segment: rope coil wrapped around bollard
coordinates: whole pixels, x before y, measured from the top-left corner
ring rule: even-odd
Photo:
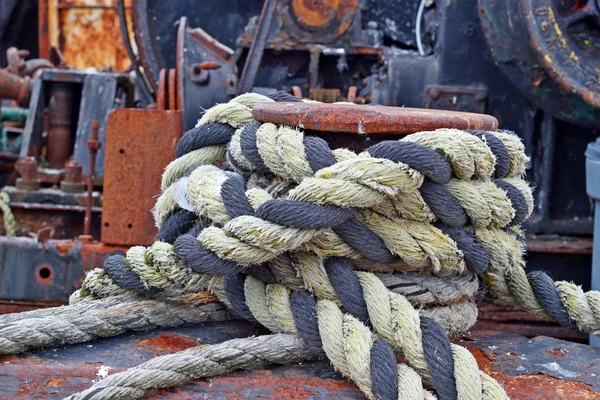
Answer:
[[[195,302],[190,297],[208,290],[237,317],[262,325],[275,334],[269,340],[265,337],[238,340],[163,357],[106,378],[75,398],[140,398],[161,387],[177,385],[188,380],[271,363],[291,363],[325,354],[335,368],[358,385],[368,398],[507,399],[502,386],[480,370],[470,352],[449,342],[448,335],[466,331],[475,323],[477,311],[473,301],[481,280],[497,298],[522,306],[534,314],[588,332],[600,331],[600,292],[585,292],[569,282],[555,282],[544,272],[525,273],[521,225],[534,209],[530,186],[522,179],[527,161],[520,138],[509,132],[464,131],[449,129],[415,133],[400,140],[383,141],[358,154],[346,149],[331,149],[325,141],[292,127],[254,121],[251,108],[262,102],[299,100],[283,92],[269,97],[248,93],[206,111],[195,128],[183,135],[177,149],[177,159],[166,168],[154,213],[159,232],[156,243],[149,247],[132,247],[125,256],[113,255],[106,260],[104,268],[91,271],[66,308],[0,318],[0,354],[10,354],[30,348],[89,340],[121,333],[128,329],[149,329],[153,323],[103,325],[103,309],[115,306],[111,299],[149,298],[147,309],[171,304],[183,317],[176,321],[163,320],[153,326],[211,319],[206,304],[190,314],[184,307]],[[81,335],[59,340],[65,326],[75,327]],[[396,355],[403,355],[408,363],[397,364]]]

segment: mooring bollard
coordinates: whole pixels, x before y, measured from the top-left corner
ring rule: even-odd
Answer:
[[[591,290],[600,290],[600,213],[597,211],[600,206],[600,138],[595,141],[588,144],[586,151],[586,189],[587,193],[594,201],[594,226],[593,249],[592,263],[591,286]],[[590,334],[590,345],[600,347],[600,337]]]

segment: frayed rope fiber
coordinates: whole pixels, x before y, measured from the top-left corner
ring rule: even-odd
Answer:
[[[62,340],[67,343],[114,335],[129,329],[145,329],[188,321],[202,323],[210,303],[187,310],[183,305],[193,296],[209,291],[236,317],[264,326],[275,335],[230,341],[157,358],[132,369],[114,374],[71,399],[141,398],[160,388],[179,385],[192,379],[278,363],[293,363],[325,355],[336,369],[355,383],[369,399],[507,399],[505,391],[494,379],[480,371],[471,352],[450,342],[447,335],[466,331],[475,323],[477,314],[473,299],[482,281],[493,295],[538,315],[587,332],[600,331],[600,295],[566,282],[555,282],[544,272],[525,273],[521,225],[534,209],[530,186],[522,179],[528,161],[521,140],[512,133],[443,129],[413,134],[399,140],[381,142],[358,154],[346,149],[331,149],[323,139],[307,135],[297,128],[253,121],[251,110],[256,103],[299,100],[283,92],[270,96],[246,94],[207,110],[194,128],[183,136],[177,149],[177,159],[165,168],[161,195],[153,210],[159,234],[152,247],[133,247],[124,255],[114,255],[105,261],[104,268],[90,271],[80,290],[71,296],[71,312],[49,310],[0,320],[0,352],[7,354],[56,343],[66,329],[75,327],[78,333]],[[173,303],[173,318],[137,325],[102,322],[113,299],[128,299],[143,295],[158,307]],[[226,319],[221,310],[214,310],[217,319]],[[396,356],[403,355],[405,362],[398,363]]]

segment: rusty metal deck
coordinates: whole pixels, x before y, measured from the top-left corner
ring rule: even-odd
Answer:
[[[72,346],[42,350],[21,355],[0,357],[0,398],[25,399],[39,398],[58,399],[88,387],[99,379],[98,372],[109,368],[109,373],[114,373],[146,361],[151,358],[194,346],[266,333],[239,320],[225,323],[213,323],[200,326],[130,333],[117,337]],[[531,339],[519,335],[486,331],[479,331],[454,340],[473,352],[482,369],[501,382],[511,398],[532,400],[539,399],[600,399],[600,349],[542,336]],[[150,397],[154,399],[203,399],[207,398],[230,399],[291,399],[364,398],[358,388],[335,372],[325,360],[288,366],[275,366],[269,369],[237,372],[210,379],[199,380],[181,387],[162,391]]]

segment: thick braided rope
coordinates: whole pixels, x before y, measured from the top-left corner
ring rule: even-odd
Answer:
[[[464,349],[454,349],[447,340],[447,334],[435,321],[427,316],[427,310],[416,311],[405,297],[386,290],[381,280],[373,274],[364,272],[354,273],[343,259],[332,259],[327,260],[329,276],[342,276],[343,285],[336,287],[338,301],[349,313],[343,320],[353,324],[357,335],[353,340],[371,343],[371,333],[365,323],[369,322],[375,331],[383,340],[373,351],[369,346],[363,349],[364,354],[355,354],[353,349],[343,346],[347,333],[342,327],[342,322],[334,322],[334,315],[338,315],[342,321],[342,312],[336,302],[325,300],[316,301],[308,291],[292,291],[280,284],[265,284],[255,278],[236,275],[223,278],[222,290],[217,283],[215,294],[238,314],[251,321],[258,321],[271,331],[300,335],[315,351],[323,347],[335,367],[358,384],[369,397],[373,397],[370,388],[375,384],[377,392],[385,382],[391,383],[389,372],[383,366],[395,365],[394,351],[404,353],[412,367],[429,382],[433,380],[434,387],[441,398],[456,398],[456,392],[469,391],[467,398],[506,398],[504,391],[496,385],[483,391],[484,382],[491,379],[480,375],[475,360],[463,354]],[[377,362],[371,370],[365,369],[351,374],[343,360],[350,357],[358,362],[367,360],[371,358],[383,359],[384,363]],[[447,314],[441,318],[451,319],[460,305],[450,307]],[[388,374],[385,379],[371,379],[375,375],[380,376]],[[325,304],[323,312],[318,308]],[[399,391],[394,398],[404,393]]]
[[[212,226],[202,230],[198,238],[204,258],[197,261],[210,267],[211,262],[225,271],[203,270],[211,275],[239,270],[240,266],[266,262],[287,251],[299,249],[312,251],[321,256],[349,256],[353,258],[363,256],[378,262],[391,263],[400,257],[409,265],[420,268],[432,267],[434,272],[459,273],[466,267],[475,272],[480,272],[488,265],[482,246],[475,246],[473,238],[463,231],[444,225],[434,226],[428,223],[408,220],[401,218],[388,218],[378,213],[365,210],[352,216],[353,209],[378,206],[380,198],[368,195],[362,198],[351,193],[341,199],[333,195],[339,188],[328,184],[325,179],[321,186],[326,193],[322,196],[310,190],[314,188],[314,180],[308,178],[287,194],[287,199],[272,199],[269,194],[258,189],[252,189],[244,193],[241,180],[214,167],[205,166],[197,168],[190,176],[188,183],[188,196],[195,199],[193,203],[198,214],[211,220],[226,224],[221,228]],[[189,246],[190,241],[188,237],[177,242],[175,247]],[[234,246],[238,247],[234,253],[228,250]],[[227,259],[237,264],[226,264]],[[311,201],[327,203],[317,205]]]
[[[213,301],[207,302],[207,294],[203,296],[191,295],[177,299],[151,300],[126,296],[117,296],[102,300],[87,302],[51,309],[37,310],[25,313],[2,315],[0,322],[0,354],[16,354],[32,348],[49,347],[86,342],[99,338],[116,336],[127,331],[136,331],[232,319],[221,303]]]
[[[287,331],[298,335],[293,322],[302,330],[300,335],[314,352],[322,351],[320,345],[315,348],[315,342],[320,343],[323,337],[322,346],[338,370],[356,382],[369,398],[435,398],[432,394],[424,391],[420,378],[416,371],[405,365],[396,365],[394,349],[384,341],[373,336],[367,326],[349,314],[344,316],[336,304],[325,299],[316,304],[309,292],[294,292],[290,298],[288,288],[277,284],[267,286],[253,278],[248,278],[244,283],[246,293],[262,292],[262,296],[252,295],[248,297],[259,301],[250,305],[264,325],[276,332]],[[458,374],[458,380],[462,398],[506,398],[503,390],[486,375],[480,375],[474,359],[465,349],[453,345],[452,350],[455,360],[443,360],[447,363],[458,365],[450,372]],[[110,387],[111,393],[120,393],[121,398],[136,398],[149,392],[139,392],[140,377],[133,381],[118,379],[99,384],[84,393],[99,393],[96,398],[107,398],[108,391],[99,390],[100,386]],[[178,381],[161,381],[159,376],[165,375],[165,368],[160,371],[143,372],[143,387],[147,387],[148,382],[161,382],[156,388],[183,383]],[[443,340],[447,336],[443,330],[435,329],[436,324],[427,318],[422,318],[426,325],[424,336],[431,336],[431,329]],[[438,343],[425,341],[426,349],[421,351],[433,358],[439,350]],[[413,318],[419,319],[416,311],[400,296],[396,295],[403,303],[400,308],[403,314],[412,309]],[[197,367],[189,365],[187,357],[181,357],[185,360],[176,368],[184,368],[188,371]],[[217,283],[215,291],[227,291],[228,284]],[[443,394],[444,387],[438,382],[436,388],[443,398],[454,398]],[[318,305],[320,326],[310,324],[317,312]],[[426,382],[431,381],[427,367],[423,365]],[[130,371],[139,373],[147,368],[143,365]],[[434,366],[440,364],[440,358],[435,358]],[[402,314],[395,317],[405,320]],[[374,292],[381,292],[380,288],[375,288]],[[216,370],[211,370],[210,374],[216,374]],[[396,347],[401,342],[397,338]],[[368,273],[364,279],[369,280]]]
[[[209,204],[209,206],[213,206],[212,210],[218,214],[220,211],[224,211],[223,210],[219,210],[218,207],[214,207],[216,203],[218,206],[218,202],[214,202],[211,204]],[[250,203],[248,203],[246,207],[243,207],[243,203],[242,206],[242,213],[243,213],[247,214],[249,209],[250,209]],[[220,214],[223,214],[225,217],[226,218],[220,221],[217,221],[217,218],[210,218],[214,221],[221,222],[219,223],[227,222],[227,212],[223,213]],[[192,198],[198,198],[198,196],[192,196],[194,195],[188,197]],[[238,207],[241,205],[237,204],[234,204],[234,207]],[[227,178],[226,178],[221,182],[223,183],[227,181]],[[232,140],[232,143],[236,142],[234,141],[236,140]],[[230,150],[232,147],[236,147],[234,146],[230,146]],[[232,157],[227,157],[230,159],[232,159]],[[207,209],[211,210],[210,207]],[[245,208],[246,209],[244,211],[243,208]],[[216,171],[215,174],[218,174]],[[228,272],[232,272],[234,271],[230,271]],[[220,190],[219,193],[220,195]],[[500,186],[499,184],[498,186]],[[508,187],[510,187],[509,185]],[[367,207],[369,207],[368,205]],[[225,208],[227,208],[226,206]],[[227,211],[226,209],[225,211]],[[476,223],[475,225],[477,225]],[[190,176],[191,178],[191,175]],[[239,190],[238,191],[239,193]],[[243,193],[243,190],[242,191]]]
[[[292,335],[275,334],[243,339],[234,339],[214,345],[194,347],[183,351],[155,358],[149,361],[119,373],[113,374],[101,380],[85,391],[69,396],[67,400],[137,399],[147,397],[160,388],[180,386],[195,379],[210,377],[227,373],[239,369],[246,369],[263,368],[273,364],[291,364],[316,359],[320,354],[311,351],[302,340]]]
[[[514,140],[515,137],[501,131],[497,136],[501,138],[499,141],[504,147],[496,145],[490,145],[497,160],[508,160],[508,162],[500,162],[495,168],[495,172],[501,176],[509,174],[511,170],[514,173],[522,173],[526,160],[523,150],[522,145],[518,139]],[[522,217],[519,219],[523,219],[527,217],[531,211],[532,207],[532,198],[531,193],[528,187],[522,180],[511,178],[505,181],[499,180],[495,181],[497,186],[504,189],[509,193],[513,192],[511,198],[513,203],[518,202],[519,196],[523,197],[525,199],[526,209],[525,211],[521,210]],[[546,304],[546,308],[550,310],[558,308],[565,308],[560,304],[556,304],[556,299],[560,297],[556,290],[548,292],[540,289],[538,292],[544,299],[551,296],[553,301],[546,300],[542,301]],[[273,169],[278,170],[279,174],[283,174],[287,171],[302,170],[302,166],[306,166],[307,162],[297,162],[298,166],[294,167],[291,163],[291,161],[287,161],[289,165],[285,168],[277,167],[277,161],[270,160],[270,163],[275,166],[270,168]],[[421,133],[417,135],[412,135],[407,138],[414,138],[415,141],[427,142],[432,143],[431,136],[426,133]],[[546,312],[545,310],[532,306],[528,309],[535,311],[537,315],[546,316],[554,314],[555,318],[559,313],[554,310],[550,312]],[[485,135],[485,132],[478,131],[480,132],[474,132],[475,136],[479,137],[486,141],[489,144],[493,142],[490,139],[491,135]],[[457,194],[468,192],[467,191],[468,186],[464,185],[461,187],[454,188]],[[281,157],[280,164],[285,162],[281,160],[295,160],[295,158],[290,156],[290,152],[289,151],[285,152],[285,157]],[[281,154],[283,151],[271,151],[274,149],[269,149],[269,151],[264,151],[263,154]],[[295,146],[288,145],[286,148],[283,143],[281,146],[285,149],[302,147],[297,142]],[[339,255],[349,255],[347,254],[332,254],[325,251],[319,253],[324,256]],[[586,323],[588,324],[580,324],[580,326],[587,326],[587,329],[595,330],[598,328],[591,328],[594,324]],[[294,133],[288,136],[294,138],[298,138],[299,134],[296,130]],[[270,136],[276,136],[278,141],[281,142],[283,135],[279,135],[275,134]],[[579,315],[583,311],[577,311],[573,310],[573,315]],[[255,128],[258,133],[266,124],[264,124],[257,128]],[[592,298],[596,295],[593,291],[587,296]],[[558,318],[559,321],[566,324],[565,318]],[[315,251],[322,250],[319,248],[313,248],[308,249]],[[256,140],[256,148],[259,148],[259,140]],[[511,157],[510,154],[521,154],[521,156],[515,156]],[[246,165],[251,165],[251,163],[245,162],[239,162]],[[592,320],[589,315],[583,319]],[[453,154],[452,151],[446,151],[447,154]],[[313,164],[323,165],[318,163],[313,160]],[[289,174],[289,177],[294,178],[294,174]],[[592,310],[591,306],[584,309],[588,310]],[[565,297],[563,302],[568,302],[567,298]],[[382,231],[391,231],[390,229],[386,230],[382,228]],[[236,151],[231,151],[232,155],[236,153]],[[558,285],[566,289],[565,285]],[[406,240],[402,240],[401,243],[406,243]],[[480,207],[476,207],[473,209],[480,209]],[[535,273],[534,275],[530,275],[530,277],[535,277]],[[521,269],[521,274],[524,275],[524,273]],[[251,124],[247,126],[247,128],[253,125]],[[281,129],[290,129],[285,127]],[[507,151],[510,148],[512,152]],[[518,148],[519,152],[514,150]],[[448,259],[447,257],[443,257],[443,259]],[[356,168],[360,171],[363,169]],[[459,168],[455,168],[455,170],[459,170]],[[237,260],[242,262],[245,260]],[[539,278],[536,282],[540,282]],[[309,162],[309,157],[306,157]],[[309,166],[312,163],[308,162]],[[475,173],[475,166],[473,170]],[[256,156],[254,159],[258,159]],[[397,235],[392,236],[397,237]]]
[[[450,178],[453,170],[461,177],[476,176],[475,171],[493,172],[494,153],[477,136],[456,130],[442,130],[412,135],[400,141],[387,141],[374,146],[360,156],[347,151],[331,151],[323,140],[313,137],[306,137],[300,132],[287,127],[277,127],[272,124],[255,124],[248,125],[234,134],[228,154],[228,160],[237,160],[234,165],[252,165],[240,154],[231,150],[240,131],[244,134],[251,128],[255,128],[254,134],[247,134],[246,147],[264,148],[262,153],[258,152],[253,158],[254,162],[268,165],[268,171],[292,182],[298,182],[307,177],[330,178],[325,184],[329,187],[336,184],[343,185],[350,190],[357,190],[359,194],[377,196],[379,201],[384,203],[380,210],[414,220],[430,222],[437,218],[452,226],[463,226],[470,220],[474,226],[502,226],[521,223],[533,206],[530,190],[524,186],[525,192],[521,193],[510,180],[496,181],[466,182]],[[429,148],[416,142],[408,141],[412,136],[426,144],[430,144],[430,140],[424,140],[429,136],[434,137],[449,148]],[[457,157],[445,159],[437,151],[453,154],[468,154],[473,151],[485,155],[466,160]],[[392,188],[379,182],[393,174],[398,176]],[[379,178],[378,187],[368,184],[369,180]],[[369,161],[370,156],[380,157]],[[369,174],[380,174],[372,178]],[[159,217],[157,224],[163,224]],[[383,160],[388,160],[387,164],[382,164]],[[336,162],[346,162],[336,166]],[[266,171],[266,166],[258,171]],[[514,140],[512,135],[504,134]],[[371,186],[371,192],[365,192]],[[316,173],[325,168],[321,174]]]
[[[0,210],[3,214],[3,221],[6,233],[6,236],[12,237],[16,235],[16,221],[13,213],[10,207],[10,198],[7,192],[0,192]]]
[[[482,242],[490,256],[490,266],[484,274],[484,280],[493,295],[509,303],[521,306],[533,314],[541,317],[550,318],[566,326],[576,328],[583,332],[593,332],[600,331],[600,292],[596,291],[584,292],[580,286],[564,281],[553,281],[549,275],[541,271],[536,271],[526,274],[524,269],[523,250],[523,245],[514,233],[497,230],[482,229],[475,232],[478,237],[483,238]]]
[[[256,150],[269,172],[284,178],[271,193],[282,193],[286,199],[272,199],[267,191],[256,189],[246,197],[243,178],[210,170],[208,180],[199,181],[186,162],[175,163],[175,175],[166,174],[162,203],[167,211],[157,214],[162,233],[167,226],[172,234],[164,236],[172,240],[195,224],[195,215],[185,215],[176,208],[188,211],[195,210],[203,221],[192,232],[191,241],[184,235],[175,242],[177,255],[182,257],[184,266],[212,284],[214,292],[225,291],[223,300],[239,312],[250,298],[238,299],[240,292],[238,270],[249,272],[271,285],[278,272],[285,271],[285,262],[280,262],[288,252],[309,250],[324,256],[339,255],[368,258],[389,264],[399,260],[386,246],[394,240],[368,224],[376,218],[392,228],[410,230],[435,273],[454,274],[461,272],[465,265],[473,272],[481,272],[491,260],[484,243],[477,242],[480,237],[460,228],[468,221],[479,230],[516,225],[531,212],[530,190],[524,182],[512,177],[521,173],[525,157],[522,152],[511,158],[511,151],[521,145],[517,138],[507,145],[494,134],[477,132],[466,136],[457,131],[455,140],[449,132],[440,132],[440,139],[435,141],[435,133],[416,134],[405,143],[391,142],[359,156],[350,152],[325,149],[323,143],[307,138],[294,142],[298,134],[264,124],[259,126],[237,117],[231,117],[238,129],[233,135],[227,153],[228,162],[241,173],[252,172],[259,162],[252,152]],[[424,378],[432,380],[441,398],[454,398],[466,392],[480,399],[491,381],[484,377],[465,380],[463,371],[471,371],[466,375],[477,375],[450,345],[444,332],[437,323],[424,317],[421,321],[422,336],[418,339],[417,349],[410,363]],[[105,267],[117,290],[131,290],[151,295],[166,288],[168,282],[149,275],[142,278],[134,272],[136,254],[126,259],[112,258]],[[357,286],[355,273],[348,267],[344,269],[325,268],[340,302],[350,312],[349,321],[365,316],[366,294],[348,298],[338,284],[345,279]],[[369,395],[379,391],[391,379],[378,380],[379,373],[368,376],[351,371],[349,375]],[[447,243],[455,247],[454,267],[444,271],[436,253],[445,254],[435,244],[437,239],[444,236],[450,239]],[[433,150],[447,164],[410,162],[403,153],[414,154],[424,150]],[[479,206],[468,208],[470,204],[462,194],[470,192],[483,198],[481,207],[487,206],[491,213],[479,213]],[[217,234],[216,242],[222,239],[217,250],[203,248],[211,245],[193,238]],[[364,366],[368,347],[363,345],[350,363]],[[436,165],[453,173],[458,179],[450,181],[435,176]],[[224,115],[239,115],[241,108],[234,104],[216,109]],[[415,247],[403,249],[405,257],[418,267],[419,259],[414,257]],[[259,152],[259,136],[275,145],[267,152]],[[413,218],[407,210],[428,209],[426,218]],[[413,337],[416,328],[408,323],[408,327],[399,326],[403,335]],[[212,224],[225,225],[222,238],[216,226],[204,228],[203,217]],[[408,307],[398,315],[410,318],[410,310],[419,317],[408,301],[402,297]],[[433,237],[430,228],[420,227],[438,219],[445,224],[436,226]],[[242,223],[244,217],[256,218],[255,225],[246,230]],[[206,272],[210,275],[225,275],[223,287],[219,289],[218,278],[202,276]],[[373,329],[401,352],[402,347],[380,333],[374,322]],[[379,293],[390,293],[375,274],[367,274],[380,283]],[[102,291],[89,285],[79,295]],[[308,166],[302,163],[300,145],[304,146]],[[257,236],[257,229],[265,221],[271,225]],[[345,346],[346,356],[353,355],[358,348]],[[500,398],[506,396],[500,387],[491,384]],[[287,275],[285,284],[298,285],[298,281]],[[445,362],[427,357],[431,353],[441,355]],[[270,271],[255,265],[268,260]],[[318,218],[305,223],[307,212]],[[191,251],[187,254],[181,243],[191,245]],[[504,180],[489,181],[491,173]],[[228,290],[228,282],[238,283],[233,290]],[[507,207],[497,206],[492,213],[493,204],[503,202]],[[206,118],[206,121],[231,122],[223,120]],[[295,210],[299,216],[285,216]],[[367,246],[374,246],[379,252],[370,251]],[[186,134],[187,141],[198,140]],[[243,144],[255,142],[255,148]],[[348,196],[348,188],[357,192]],[[480,181],[459,182],[473,178]],[[265,129],[272,133],[260,136]],[[339,346],[342,340],[338,338],[334,345]],[[397,240],[395,246],[402,246],[402,241]],[[353,332],[362,330],[354,325]],[[333,361],[337,368],[344,365]]]
[[[216,165],[224,162],[227,146],[236,130],[254,121],[251,114],[251,108],[257,103],[277,100],[277,95],[268,97],[253,93],[247,93],[237,97],[226,104],[217,105],[206,111],[194,129],[187,132],[179,142],[176,151],[176,159],[165,168],[162,181],[162,193],[153,209],[155,219],[160,230],[156,239],[171,242],[179,235],[192,228],[196,221],[195,215],[185,208],[185,203],[180,209],[181,187],[185,182],[187,172],[200,165]],[[288,96],[283,99],[289,101],[294,96]]]
[[[218,202],[213,202],[215,201],[208,203],[210,207],[214,207],[217,211],[218,212]],[[198,196],[190,196],[190,198],[198,198]],[[445,333],[440,329],[440,332],[442,332],[444,337],[445,337]],[[214,220],[218,219],[213,217],[215,216],[213,216],[212,220]],[[193,174],[193,172],[191,176],[190,174],[190,178],[191,178]],[[217,171],[213,171],[215,172],[216,175],[217,173]],[[217,205],[217,207],[214,206]],[[224,180],[223,182],[225,182]]]

